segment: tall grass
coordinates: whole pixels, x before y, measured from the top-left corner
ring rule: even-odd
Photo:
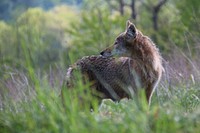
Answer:
[[[65,71],[63,68],[57,67],[57,69],[53,69],[49,68],[49,72],[41,76],[39,72],[35,71],[33,68],[26,44],[26,43],[22,41],[21,46],[25,56],[26,67],[26,72],[19,71],[5,66],[2,67],[4,76],[0,81],[0,129],[1,133],[20,132],[63,132],[76,133],[80,132],[84,133],[93,132],[113,132],[154,133],[156,132],[161,133],[178,132],[197,133],[200,129],[200,102],[199,75],[198,66],[198,62],[185,57],[179,54],[175,54],[169,65],[165,61],[165,73],[159,87],[152,97],[152,105],[148,107],[143,91],[138,99],[123,99],[117,103],[107,99],[102,100],[101,103],[92,96],[88,88],[89,85],[83,83],[79,74],[76,75],[75,85],[73,89],[66,88],[64,79]],[[63,99],[60,93],[61,89],[63,89]],[[69,55],[73,63],[73,54]]]
[[[134,102],[136,101],[124,99],[118,103],[115,103],[110,100],[104,100],[96,111],[91,112],[87,104],[80,107],[79,99],[72,97],[70,93],[65,93],[65,108],[61,103],[59,97],[55,95],[55,93],[45,89],[45,90],[41,88],[40,94],[38,94],[32,99],[28,102],[13,103],[6,103],[6,106],[1,110],[0,115],[0,124],[1,132],[137,132],[141,133],[146,132],[190,132],[194,133],[199,131],[199,107],[192,110],[194,111],[189,112],[179,106],[175,106],[174,104],[179,104],[178,100],[174,98],[173,102],[160,106],[154,104],[150,109],[144,107],[140,107]]]
[[[0,81],[0,130],[2,133],[19,132],[67,132],[74,133],[81,132],[85,133],[90,132],[124,132],[151,133],[160,132],[164,133],[173,132],[183,132],[194,133],[200,131],[200,105],[200,91],[198,82],[200,81],[199,76],[198,62],[191,59],[186,56],[176,53],[170,63],[170,64],[165,63],[165,73],[159,87],[158,88],[152,99],[152,103],[150,107],[147,106],[146,99],[141,95],[140,99],[123,99],[118,102],[114,102],[108,99],[103,101],[99,104],[97,99],[91,96],[90,90],[85,91],[89,86],[82,83],[81,76],[77,74],[74,89],[70,89],[66,88],[64,80],[65,72],[62,68],[53,69],[49,68],[49,72],[42,76],[38,72],[33,69],[25,42],[21,44],[25,57],[26,67],[26,73],[6,66],[2,67],[3,77]],[[64,97],[63,98],[59,95],[62,88]],[[69,56],[73,63],[73,55],[69,55]]]
[[[59,75],[54,75],[55,73],[51,71],[43,78],[40,77],[35,73],[30,72],[26,74],[15,70],[8,69],[9,73],[7,78],[0,81],[5,83],[0,86],[10,89],[7,93],[1,89],[1,96],[0,121],[0,130],[2,133],[19,132],[68,132],[72,133],[83,132],[83,133],[90,132],[125,132],[129,133],[131,132],[144,133],[148,132],[151,133],[160,132],[164,133],[175,132],[197,133],[200,129],[200,92],[199,85],[195,84],[189,84],[189,82],[183,81],[172,83],[168,81],[173,79],[172,77],[163,79],[157,91],[153,96],[152,103],[149,108],[145,102],[145,98],[141,97],[139,105],[135,99],[123,99],[119,102],[114,102],[108,99],[103,100],[99,105],[97,100],[87,91],[88,93],[84,92],[88,85],[83,85],[80,76],[78,76],[74,89],[68,89],[60,84],[51,84],[54,83],[59,82],[56,78],[51,77],[61,76],[60,80],[64,80],[62,70],[60,69]],[[64,101],[61,101],[60,92],[60,88],[65,89],[64,94]],[[10,95],[15,91],[17,95]],[[180,80],[177,75],[176,80]],[[14,72],[16,76],[12,76]],[[37,85],[33,85],[36,81]],[[91,104],[93,108],[91,111]],[[171,72],[168,76],[170,77]]]

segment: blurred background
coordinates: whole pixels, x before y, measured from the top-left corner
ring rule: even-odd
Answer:
[[[43,78],[47,79],[51,86],[61,85],[63,81],[66,70],[69,65],[78,59],[84,56],[97,54],[106,47],[113,44],[114,40],[117,35],[125,30],[126,20],[131,20],[136,26],[141,31],[152,39],[160,50],[164,59],[163,61],[166,71],[164,79],[168,81],[167,87],[174,83],[181,83],[183,80],[187,82],[192,83],[199,81],[199,68],[200,32],[200,1],[198,0],[168,0],[80,0],[1,0],[0,3],[0,94],[3,94],[3,91],[13,92],[14,97],[19,90],[34,85],[34,78],[38,78],[41,83]]]

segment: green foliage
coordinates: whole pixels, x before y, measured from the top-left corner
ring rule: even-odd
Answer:
[[[56,5],[63,4],[75,5],[76,4],[78,5],[82,3],[82,0],[1,0],[0,3],[0,19],[9,22],[14,22],[22,13],[27,11],[28,8],[39,7],[45,9],[45,10],[50,9],[56,6]]]
[[[12,30],[13,30],[12,27],[5,23],[6,22],[0,21],[0,64],[9,63],[7,62],[11,63],[12,57],[16,55],[15,54],[13,50],[11,49],[10,48],[14,46],[15,35]],[[9,55],[6,54],[9,53]],[[9,36],[9,40],[8,38]]]
[[[190,28],[192,28],[192,30],[196,30],[196,29],[195,26],[196,28],[195,24],[195,22],[197,26],[198,22],[197,24],[199,18],[198,17],[200,14],[200,7],[198,6],[200,3],[198,0],[190,0],[192,1],[183,0],[181,3],[177,1],[176,2],[176,6],[179,10],[180,12],[180,16],[183,23],[185,25]],[[187,8],[185,8],[186,6],[187,4]]]
[[[14,25],[9,25],[3,22],[0,23],[0,42],[1,52],[0,50],[1,63],[4,64],[23,67],[26,67],[25,59],[27,55],[33,68],[38,68],[45,69],[52,65],[56,63],[63,65],[61,62],[64,62],[63,59],[66,54],[66,41],[67,35],[64,31],[69,25],[70,21],[76,20],[76,17],[73,17],[76,13],[73,8],[65,6],[60,6],[53,9],[48,12],[44,12],[41,8],[33,8],[28,10],[19,17]],[[24,53],[27,52],[28,54]],[[68,14],[65,13],[68,12]]]
[[[187,98],[192,96],[197,92],[192,88],[189,94],[182,95],[182,89],[176,89],[181,92],[174,93],[170,96],[170,100],[165,100],[161,106],[155,103],[149,108],[145,105],[137,104],[135,100],[124,99],[119,102],[114,102],[108,99],[103,101],[99,107],[97,106],[97,102],[90,99],[94,106],[94,111],[90,111],[88,102],[80,100],[80,96],[86,100],[92,96],[85,93],[81,81],[77,81],[77,88],[73,90],[65,90],[64,107],[60,98],[54,90],[49,86],[42,85],[44,88],[39,87],[35,96],[29,97],[28,101],[24,102],[17,102],[13,101],[9,102],[5,102],[0,111],[0,129],[3,133],[10,132],[66,132],[75,133],[80,131],[84,133],[89,132],[125,132],[130,133],[134,132],[143,133],[149,132],[150,133],[160,132],[164,133],[173,132],[198,132],[200,129],[198,125],[200,124],[199,117],[200,101],[198,96],[189,103]],[[179,108],[180,100],[183,106],[183,103],[192,105],[196,101],[198,102],[197,106],[186,106],[183,108]],[[145,101],[142,97],[140,100]],[[193,110],[188,111],[189,108]],[[159,97],[162,98],[161,94]]]
[[[188,46],[189,44],[192,54],[197,54],[199,50],[196,49],[197,46],[199,42],[199,38],[198,40],[200,34],[199,33],[200,26],[199,22],[200,20],[198,16],[200,15],[200,7],[198,6],[200,3],[200,1],[196,0],[186,1],[188,0],[184,0],[180,3],[179,1],[175,1],[176,3],[176,8],[179,10],[180,22],[185,28],[182,35],[185,40],[185,43],[188,48]]]
[[[69,45],[69,49],[72,54],[78,56],[75,58],[79,58],[82,56],[87,55],[98,54],[101,52],[100,51],[113,44],[114,42],[115,37],[125,29],[126,21],[126,17],[122,17],[119,19],[117,18],[121,17],[117,13],[111,14],[111,12],[107,9],[96,7],[92,8],[88,8],[90,9],[83,11],[79,20],[71,25],[71,27],[66,31],[70,34]]]
[[[25,50],[29,51],[30,60],[32,60],[33,65],[38,65],[42,67],[46,64],[50,64],[55,61],[59,61],[59,54],[58,50],[63,48],[61,48],[61,43],[58,37],[58,33],[61,37],[62,35],[55,31],[51,31],[51,27],[49,25],[50,22],[55,20],[51,20],[41,9],[29,9],[26,13],[22,14],[18,19],[17,24],[17,33],[20,39],[20,41],[19,39],[20,44],[25,43],[27,49]],[[23,54],[22,57],[24,56]]]

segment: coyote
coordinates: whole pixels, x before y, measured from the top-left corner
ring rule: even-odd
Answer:
[[[110,98],[115,101],[124,98],[131,98],[138,90],[144,88],[146,97],[148,103],[150,104],[152,94],[155,88],[160,80],[162,73],[163,69],[162,64],[162,59],[158,49],[157,49],[155,45],[148,37],[143,35],[130,21],[127,21],[127,25],[125,31],[118,36],[115,40],[114,45],[104,50],[100,53],[102,55],[92,56],[88,56],[83,58],[76,62],[73,66],[68,69],[67,74],[67,86],[72,88],[73,72],[75,70],[80,70],[84,78],[84,82],[88,82],[86,80],[92,82],[91,89],[94,89],[102,95],[99,95],[101,99],[106,98]]]

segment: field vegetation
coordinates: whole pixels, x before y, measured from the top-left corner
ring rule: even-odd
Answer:
[[[16,10],[6,10],[9,8],[1,8],[11,2],[3,0],[0,4],[0,10],[9,12],[9,17],[6,17],[4,12],[0,13],[0,114],[0,132],[4,133],[19,132],[62,132],[77,133],[100,132],[155,133],[168,133],[173,132],[182,133],[198,133],[200,130],[200,64],[199,56],[200,44],[200,5],[200,1],[196,0],[182,0],[181,2],[177,0],[121,0],[117,1],[101,0],[94,1],[90,0],[83,0],[72,1],[65,3],[61,0],[50,2],[52,6],[48,7],[34,3],[35,6],[30,6],[18,3],[12,8]],[[67,89],[65,85],[65,74],[68,67],[78,59],[90,55],[98,55],[103,49],[112,44],[116,36],[124,30],[126,22],[129,18],[142,32],[153,40],[162,53],[165,72],[159,85],[152,97],[152,102],[149,107],[142,91],[139,99],[123,99],[118,102],[114,102],[109,99],[102,100],[100,104],[91,94],[84,91],[89,86],[83,84],[80,75],[76,75],[78,79],[73,90]],[[64,101],[61,101],[60,93],[61,89],[65,89],[64,94],[65,96]],[[153,18],[156,16],[155,9],[157,9],[157,19]],[[78,99],[81,95],[82,100]],[[90,108],[92,104],[93,109]]]

